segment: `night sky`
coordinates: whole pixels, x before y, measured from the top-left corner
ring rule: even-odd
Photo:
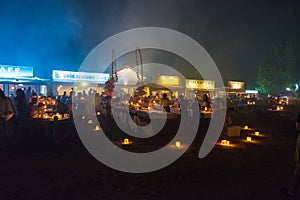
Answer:
[[[269,0],[263,1],[259,0],[255,1],[205,1],[199,0],[192,1],[164,0],[156,1],[152,0],[146,1],[122,0],[116,1],[68,0],[64,1],[52,0],[35,1],[27,0],[0,0],[0,25],[1,29],[0,38],[0,64],[23,65],[34,66],[34,75],[43,78],[50,78],[51,69],[77,70],[85,57],[94,47],[107,38],[115,34],[132,28],[150,26],[164,27],[177,30],[195,39],[205,48],[217,64],[224,80],[242,80],[246,82],[248,88],[253,88],[255,84],[257,67],[262,60],[270,54],[273,46],[278,42],[294,37],[300,30],[300,4],[296,1],[275,1]]]

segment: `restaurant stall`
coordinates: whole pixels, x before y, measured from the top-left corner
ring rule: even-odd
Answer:
[[[93,92],[101,94],[103,91],[103,86],[105,82],[109,79],[109,75],[108,73],[104,73],[82,72],[66,71],[60,70],[53,70],[52,73],[52,81],[53,79],[52,87],[54,96],[58,95],[62,95],[65,90],[68,94],[70,91],[81,92],[81,94],[84,90],[86,93]],[[81,84],[76,84],[76,86],[74,86],[75,81],[76,83],[80,83]]]
[[[229,87],[225,88],[226,93],[228,97],[228,98],[233,99],[238,99],[242,98],[242,96],[246,93],[245,90],[245,82],[239,81],[228,81],[228,86]]]
[[[197,80],[187,79],[186,82],[186,89],[185,94],[188,99],[193,99],[191,98],[197,97],[199,101],[202,101],[203,95],[206,94],[211,98],[214,98],[215,94],[215,81],[209,80]]]
[[[155,88],[154,86],[151,90],[151,94],[154,96],[156,96],[157,95],[161,99],[163,94],[167,94],[167,97],[170,99],[178,98],[179,95],[184,95],[185,87],[185,79],[182,77],[178,75],[161,75],[157,77],[156,78],[155,83],[157,83],[157,87]]]
[[[158,98],[162,98],[162,94],[166,93],[168,98],[171,99],[178,98],[179,95],[184,94],[185,88],[185,81],[184,77],[179,74],[179,73],[169,69],[159,68],[161,66],[149,65],[144,66],[144,70],[143,83],[145,85],[144,89],[146,93],[146,96],[157,96]],[[115,90],[117,94],[122,95],[126,94],[132,96],[133,96],[139,84],[141,84],[140,80],[137,77],[137,71],[136,67],[131,67],[127,66],[117,72],[119,78],[116,84]]]
[[[28,89],[32,90],[27,92],[34,92],[38,94],[41,94],[46,95],[49,87],[51,83],[51,80],[47,79],[43,79],[36,77],[34,77],[33,71],[33,67],[29,66],[22,66],[4,65],[0,65],[0,88],[4,89],[5,94],[11,97],[13,97],[17,89],[28,90]]]

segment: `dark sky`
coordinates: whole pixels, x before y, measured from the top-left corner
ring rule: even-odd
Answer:
[[[138,27],[151,26],[165,27],[179,31],[192,37],[204,47],[215,61],[222,75],[224,80],[242,80],[246,82],[248,88],[254,87],[256,76],[256,69],[259,63],[270,54],[273,45],[280,41],[291,38],[300,31],[300,4],[296,1],[283,0],[279,1],[272,0],[242,1],[208,1],[197,0],[193,1],[161,0],[136,1],[132,0],[105,1],[95,0],[45,0],[41,1],[25,0],[0,0],[0,45],[0,64],[25,65],[34,66],[35,77],[50,78],[52,69],[77,70],[86,55],[97,45],[108,37],[125,30]]]

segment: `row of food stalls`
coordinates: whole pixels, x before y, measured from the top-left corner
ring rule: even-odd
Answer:
[[[177,98],[182,95],[188,98],[194,98],[195,94],[200,100],[204,93],[209,93],[213,95],[215,88],[215,82],[208,80],[201,80],[187,79],[177,71],[168,69],[163,69],[158,66],[153,66],[150,68],[144,68],[144,73],[143,82],[145,91],[147,96],[158,96],[158,98],[161,98],[163,94],[167,94],[168,99],[172,99]],[[133,95],[135,91],[137,83],[139,82],[136,75],[136,70],[129,67],[126,67],[118,72],[119,79],[116,85],[115,91],[119,94],[126,94]]]
[[[105,82],[109,79],[110,74],[106,73],[82,72],[55,70],[52,71],[52,79],[42,79],[34,76],[33,67],[25,66],[0,65],[0,86],[5,92],[7,94],[11,96],[15,94],[16,89],[20,88],[25,89],[29,88],[38,94],[46,95],[50,93],[54,95],[62,95],[66,90],[67,94],[71,91],[102,94]],[[186,96],[188,98],[194,98],[196,95],[200,101],[203,95],[208,93],[211,98],[216,98],[225,95],[232,97],[246,94],[245,83],[238,81],[228,81],[228,87],[225,87],[226,94],[216,87],[214,80],[203,80],[185,79],[182,75],[174,73],[173,75],[160,72],[154,74],[152,69],[150,73],[146,74],[144,78],[145,88],[147,96],[151,95],[161,97],[165,92],[169,98],[176,98],[180,95]],[[115,90],[117,95],[133,95],[138,81],[135,70],[130,68],[124,68],[118,72],[119,79],[116,85]]]

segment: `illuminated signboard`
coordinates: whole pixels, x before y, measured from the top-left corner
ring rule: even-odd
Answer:
[[[161,85],[168,86],[178,86],[179,84],[179,77],[175,76],[160,76],[160,79]]]
[[[109,74],[107,73],[97,73],[79,72],[65,71],[57,70],[53,70],[52,73],[52,77],[53,81],[58,82],[74,82],[83,81],[96,83],[100,84],[104,84],[109,78]]]
[[[186,80],[186,88],[191,89],[208,90],[214,90],[215,88],[215,81],[207,80]]]
[[[245,87],[245,83],[244,82],[234,81],[229,81],[228,84],[229,89],[244,89]]]
[[[0,77],[3,78],[10,78],[27,77],[33,77],[33,67],[24,66],[20,66],[4,65],[0,65]]]

